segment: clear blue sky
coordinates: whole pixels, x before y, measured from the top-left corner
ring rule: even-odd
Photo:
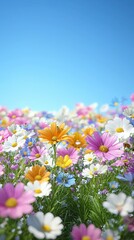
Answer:
[[[66,105],[72,109],[77,102],[82,102],[86,105],[97,101],[101,104],[108,103],[115,97],[121,98],[123,96],[127,97],[134,92],[134,0],[0,0],[0,101],[0,105],[4,105],[11,109],[28,106],[34,110],[58,110],[61,106]]]

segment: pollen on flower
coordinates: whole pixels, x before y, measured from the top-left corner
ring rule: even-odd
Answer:
[[[53,136],[52,139],[52,141],[57,141],[57,137],[55,136]]]
[[[88,236],[84,236],[83,235],[82,240],[90,240],[92,239]]]
[[[46,232],[50,232],[51,231],[51,227],[49,225],[46,225],[42,226],[42,229]]]
[[[12,147],[16,147],[17,146],[17,142],[13,142],[12,145]]]
[[[41,156],[38,152],[36,155],[35,153],[35,157],[38,158]]]
[[[34,192],[38,194],[42,193],[42,190],[40,189],[35,189]]]
[[[109,151],[108,147],[104,146],[106,145],[101,145],[99,148],[100,151],[103,152],[107,153]]]
[[[16,115],[12,115],[12,119],[15,119],[16,117]]]
[[[116,132],[119,133],[124,132],[124,129],[120,127],[121,128],[116,128]]]
[[[30,142],[29,141],[28,146],[32,146],[33,144],[34,143]]]
[[[35,180],[41,180],[42,177],[40,175],[36,175],[35,178]]]
[[[113,236],[110,235],[106,237],[106,240],[114,240]]]
[[[5,205],[7,207],[11,208],[16,206],[17,204],[17,202],[15,198],[10,198],[6,200]]]

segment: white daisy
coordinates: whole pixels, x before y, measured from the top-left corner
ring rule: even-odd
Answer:
[[[30,232],[38,239],[56,239],[57,237],[57,236],[61,235],[63,227],[62,223],[61,225],[62,219],[59,217],[54,217],[52,213],[49,212],[44,215],[43,212],[38,212],[33,215],[29,216],[28,220],[27,221],[29,226],[28,228],[29,232]]]
[[[124,216],[122,217],[129,215],[127,214],[134,211],[134,201],[131,196],[127,197],[125,193],[121,192],[117,195],[113,193],[109,194],[106,201],[104,203],[103,201],[103,206],[109,210],[109,212],[113,213],[114,214],[118,214],[118,213],[122,216]]]
[[[131,135],[129,134],[134,133],[134,128],[130,123],[128,119],[124,118],[122,119],[118,117],[115,117],[114,120],[109,120],[105,126],[105,130],[109,132],[109,133],[118,137],[118,139],[126,139]]]
[[[88,153],[84,155],[84,159],[83,162],[84,166],[87,165],[91,164],[95,158],[95,155],[91,152],[92,153]]]
[[[43,165],[47,166],[54,167],[55,165],[53,158],[49,155],[48,154],[43,156],[39,159],[37,160]]]
[[[22,137],[18,137],[15,135],[11,135],[13,136],[8,137],[7,141],[5,141],[3,147],[3,151],[7,152],[11,152],[9,151],[13,152],[17,150],[18,150],[18,148],[23,146],[25,142],[25,139],[20,138]]]
[[[21,131],[21,127],[20,126],[16,124],[13,124],[9,126],[8,129],[10,133],[18,135],[17,134]]]
[[[82,174],[82,176],[89,178],[93,178],[91,177],[95,176],[99,174],[102,174],[106,172],[108,167],[105,165],[96,164],[92,164],[91,163],[90,168],[87,168],[83,169]]]
[[[52,191],[51,184],[47,182],[40,183],[40,182],[36,180],[36,181],[33,182],[35,183],[29,182],[27,183],[27,187],[26,185],[25,188],[27,191],[32,190],[34,192],[34,196],[37,197],[49,196],[50,192]]]

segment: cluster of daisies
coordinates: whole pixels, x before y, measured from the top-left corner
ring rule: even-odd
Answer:
[[[92,240],[129,240],[134,239],[134,93],[130,98],[130,103],[126,105],[116,101],[110,106],[107,104],[98,109],[97,103],[87,106],[81,104],[77,104],[75,110],[70,110],[66,107],[62,107],[58,112],[37,112],[27,108],[23,109],[8,110],[5,106],[0,108],[0,239],[27,239]]]

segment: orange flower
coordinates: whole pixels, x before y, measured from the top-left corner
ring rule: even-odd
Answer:
[[[102,124],[107,122],[108,119],[105,117],[99,114],[97,116],[96,114],[96,119],[98,123],[102,123]]]
[[[25,178],[32,182],[35,182],[33,181],[38,180],[40,182],[48,181],[49,180],[50,172],[48,172],[46,168],[44,166],[36,165],[34,166],[33,166],[31,170],[27,170],[29,171],[25,174]]]
[[[71,134],[69,141],[68,139],[69,145],[70,146],[71,146],[78,149],[81,148],[87,147],[86,146],[86,144],[85,137],[80,134],[79,132],[75,132],[72,136]]]
[[[85,135],[85,136],[90,135],[90,136],[96,131],[95,128],[92,128],[90,127],[83,130],[83,131]]]
[[[43,141],[47,141],[52,144],[56,144],[56,143],[64,140],[68,140],[70,138],[67,134],[70,129],[71,128],[66,127],[68,128],[64,128],[65,124],[63,122],[60,126],[56,126],[58,125],[54,122],[50,124],[52,125],[51,126],[46,128],[42,130],[38,130],[39,134],[39,139],[40,137]]]

